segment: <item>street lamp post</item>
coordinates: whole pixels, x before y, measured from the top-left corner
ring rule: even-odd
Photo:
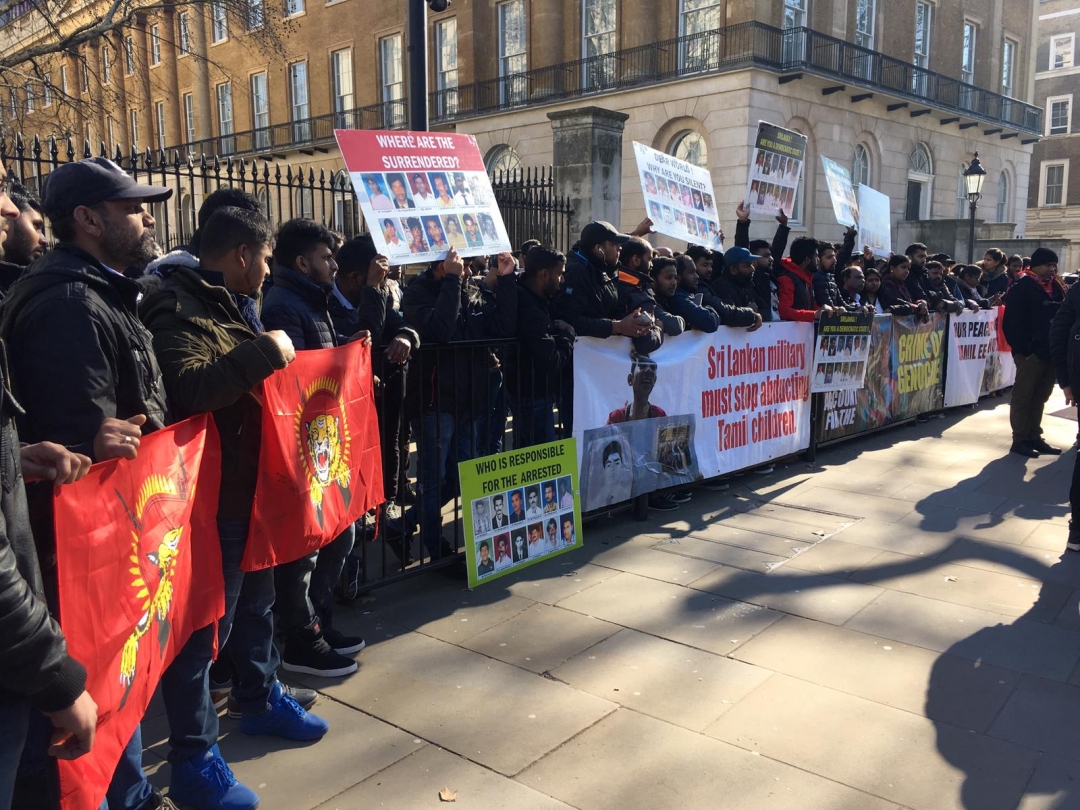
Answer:
[[[968,264],[973,264],[976,214],[978,202],[981,197],[983,183],[985,179],[986,172],[978,158],[977,150],[970,164],[963,173],[966,194],[970,208],[970,224],[968,246]]]
[[[414,131],[427,131],[429,126],[428,60],[427,11],[429,7],[435,13],[443,12],[452,5],[451,0],[408,0],[407,12],[408,46],[408,75],[409,83],[408,114],[409,128]]]

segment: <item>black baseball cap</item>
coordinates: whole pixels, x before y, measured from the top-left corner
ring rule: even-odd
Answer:
[[[589,223],[582,229],[580,240],[581,244],[587,246],[600,244],[606,241],[611,241],[617,244],[624,244],[632,238],[628,235],[621,233],[610,223],[603,221],[594,221]]]
[[[114,162],[104,157],[94,157],[60,165],[44,178],[42,190],[42,207],[46,215],[51,219],[68,214],[79,206],[90,206],[113,200],[143,200],[147,202],[160,202],[169,199],[174,192],[171,188],[141,184],[137,182]]]

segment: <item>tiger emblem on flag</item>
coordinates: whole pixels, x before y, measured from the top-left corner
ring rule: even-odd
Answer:
[[[297,413],[297,434],[310,488],[310,499],[320,528],[324,523],[325,493],[333,486],[337,487],[346,506],[350,502],[352,477],[349,465],[349,434],[336,380],[325,377],[313,381],[301,395],[301,406]]]

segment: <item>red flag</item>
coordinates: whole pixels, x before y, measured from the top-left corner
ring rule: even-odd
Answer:
[[[96,810],[103,800],[121,753],[141,720],[163,672],[194,631],[216,621],[224,612],[224,583],[216,519],[221,471],[221,454],[217,431],[210,416],[203,414],[142,438],[137,459],[117,459],[94,465],[80,482],[55,488],[54,510],[61,622],[71,655],[88,668],[87,688],[99,708],[98,728],[93,750],[76,761],[59,761],[62,810]]]
[[[370,346],[357,341],[338,348],[298,352],[295,361],[263,382],[262,446],[252,517],[242,568],[251,571],[292,561],[323,547],[368,511],[384,501],[380,441],[373,393]]]
[[[1005,305],[999,305],[997,308],[996,330],[997,334],[997,352],[1002,353],[1011,353],[1011,348],[1005,336],[1003,325],[1005,310]]]

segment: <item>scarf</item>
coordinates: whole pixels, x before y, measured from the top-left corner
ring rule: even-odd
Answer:
[[[253,297],[229,291],[244,321],[256,335],[261,335],[264,329],[259,316],[258,305]],[[212,286],[225,287],[225,281],[222,273],[205,269],[200,265],[197,271],[206,283]]]
[[[1065,289],[1061,281],[1055,273],[1047,277],[1041,277],[1029,269],[1025,269],[1021,271],[1021,275],[1027,276],[1037,283],[1047,295],[1053,298],[1055,285],[1060,291],[1064,297]]]

